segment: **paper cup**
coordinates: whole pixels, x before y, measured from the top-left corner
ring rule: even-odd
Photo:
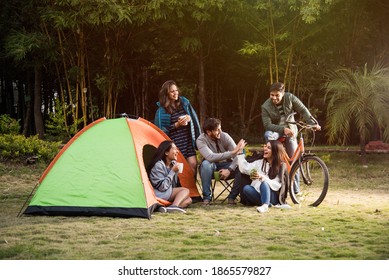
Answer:
[[[259,172],[255,169],[251,169],[250,174],[250,179],[253,179],[253,177],[256,177],[258,173]]]
[[[178,167],[178,172],[181,173],[183,172],[183,163],[177,163]]]
[[[181,120],[187,117],[185,116],[187,115],[182,115],[184,116],[181,116],[177,119]],[[184,125],[187,125],[188,123],[189,122],[185,122]]]
[[[214,174],[214,179],[217,181],[221,180],[220,179],[220,175],[219,171],[215,171]]]

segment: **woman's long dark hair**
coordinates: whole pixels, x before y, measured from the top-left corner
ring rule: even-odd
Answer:
[[[166,155],[165,153],[169,151],[172,147],[173,141],[168,140],[164,140],[166,141],[161,142],[154,154],[149,164],[146,168],[147,174],[149,175],[151,171],[151,170],[157,162],[161,160],[162,159],[166,164]]]
[[[271,146],[272,154],[272,160],[271,165],[269,170],[269,174],[268,174],[270,179],[274,179],[278,174],[283,160],[283,150],[284,148],[281,142],[277,140],[270,140],[269,142]],[[265,172],[265,168],[266,166],[267,160],[264,160],[263,163],[262,167],[262,171]]]
[[[177,109],[181,107],[181,98],[179,95],[177,100],[173,102],[170,101],[168,94],[171,86],[174,85],[178,87],[175,81],[171,80],[167,80],[162,86],[159,92],[159,101],[161,106],[170,114],[171,114]]]

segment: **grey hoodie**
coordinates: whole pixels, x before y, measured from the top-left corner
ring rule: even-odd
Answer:
[[[172,188],[176,187],[178,183],[178,177],[176,172],[169,168],[167,168],[163,160],[159,160],[150,171],[150,181],[154,189],[156,196],[163,199],[168,200],[170,197],[172,192]]]
[[[220,139],[216,140],[220,149],[220,153],[217,150],[216,142],[210,138],[207,134],[203,133],[198,137],[196,141],[197,147],[202,157],[210,162],[215,162],[232,161],[229,167],[233,170],[235,170],[237,166],[237,160],[236,155],[232,153],[236,146],[235,142],[229,134],[222,132]]]

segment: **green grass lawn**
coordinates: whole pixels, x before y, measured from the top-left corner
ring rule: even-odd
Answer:
[[[368,154],[368,167],[361,167],[359,156],[355,153],[321,153],[330,170],[330,185],[326,200],[317,208],[295,205],[289,210],[271,209],[268,213],[260,214],[255,211],[255,207],[246,207],[242,205],[230,206],[218,202],[206,208],[197,203],[187,209],[187,214],[169,214],[155,213],[150,220],[138,218],[78,217],[69,217],[23,216],[17,219],[17,214],[39,178],[45,167],[41,165],[21,166],[0,163],[0,259],[44,259],[74,259],[78,260],[91,259],[133,259],[144,260],[163,259],[167,260],[178,259],[190,260],[217,259],[239,259],[309,260],[313,259],[326,260],[348,259],[353,260],[383,260],[389,258],[389,155]]]

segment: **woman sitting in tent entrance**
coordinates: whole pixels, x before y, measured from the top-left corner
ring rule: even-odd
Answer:
[[[167,207],[160,207],[157,209],[161,212],[180,212],[185,213],[184,208],[191,204],[192,200],[189,195],[189,189],[180,186],[178,177],[179,167],[180,163],[176,162],[178,153],[178,149],[172,141],[166,140],[160,144],[146,169],[151,183],[154,189],[156,196],[162,199],[172,202],[172,205]]]

